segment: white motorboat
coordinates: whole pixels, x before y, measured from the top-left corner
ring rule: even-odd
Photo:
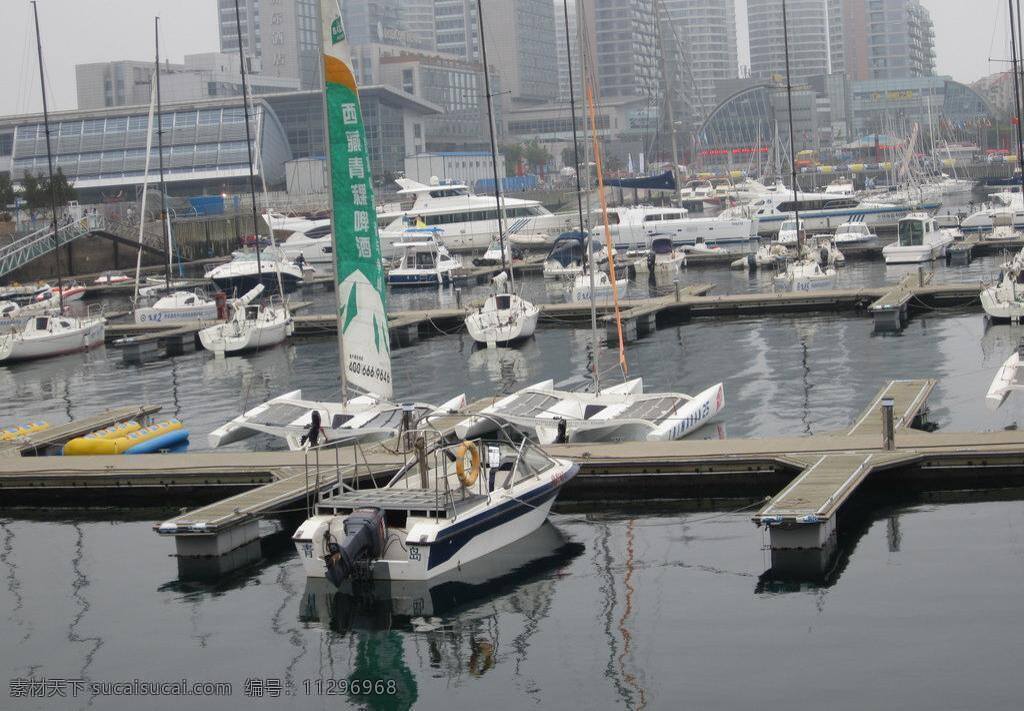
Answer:
[[[811,249],[817,252],[818,256],[818,261],[822,266],[831,268],[838,267],[845,265],[845,256],[839,248],[834,238],[826,235],[819,235],[812,238],[812,242]]]
[[[258,260],[255,250],[241,253],[229,262],[213,268],[203,276],[208,279],[212,280],[218,288],[230,295],[247,293],[258,284],[262,284],[270,294],[278,291],[278,278],[286,293],[296,290],[303,280],[303,273],[300,267],[284,258],[282,254],[272,249],[263,249]]]
[[[21,305],[14,301],[5,300],[0,302],[0,333],[19,330],[32,315],[30,311],[23,309]]]
[[[734,269],[744,269],[751,270],[759,268],[784,268],[789,258],[790,254],[788,247],[777,242],[769,242],[760,244],[755,252],[743,256],[733,261],[730,266]]]
[[[617,278],[614,285],[606,272],[598,270],[593,273],[593,290],[591,286],[591,277],[589,273],[584,273],[577,276],[572,281],[569,294],[569,300],[576,303],[586,302],[592,300],[602,303],[612,300],[617,290],[618,298],[623,298],[628,287],[628,277]]]
[[[400,177],[397,181],[401,189],[397,192],[400,198],[413,197],[413,203],[410,208],[381,213],[378,217],[379,233],[382,255],[389,259],[395,255],[394,243],[406,240],[405,232],[410,227],[436,227],[444,229],[443,244],[453,252],[485,250],[498,233],[498,203],[493,196],[474,195],[464,184],[442,184],[434,177],[429,185]],[[568,227],[571,222],[570,217],[551,214],[539,201],[502,197],[501,204],[504,216],[509,222],[508,230],[510,242],[517,242],[516,234],[530,235],[533,240],[556,234]]]
[[[1003,265],[995,284],[989,286],[982,290],[980,297],[981,304],[987,316],[995,322],[1007,322],[1019,323],[1024,317],[1024,250],[1018,253],[1008,262]]]
[[[108,271],[103,273],[94,280],[92,284],[99,285],[110,285],[130,282],[132,279],[123,273],[119,272]]]
[[[0,335],[0,362],[8,362],[44,358],[90,349],[103,343],[105,331],[105,319],[101,316],[83,318],[43,315],[28,319],[20,329]]]
[[[651,254],[654,256],[649,268],[656,274],[669,274],[677,272],[685,262],[686,254],[682,249],[675,249],[671,238],[665,237],[655,237],[651,243]]]
[[[134,313],[136,323],[191,323],[216,320],[218,316],[217,304],[200,291],[196,290],[191,292],[187,291],[174,291],[157,299],[151,306],[137,307]]]
[[[830,195],[853,195],[855,191],[853,181],[850,179],[841,179],[837,178],[828,184],[825,188],[824,193]]]
[[[763,235],[771,235],[778,232],[783,223],[794,218],[798,210],[803,229],[813,231],[833,231],[838,225],[858,219],[873,227],[891,227],[913,210],[924,210],[933,211],[939,207],[939,201],[926,201],[866,202],[854,196],[819,193],[799,192],[795,200],[792,191],[767,194],[749,205],[724,211],[722,215],[737,216],[742,215],[756,220],[757,230]]]
[[[405,231],[405,240],[393,244],[394,248],[399,256],[397,265],[387,272],[387,283],[393,287],[435,286],[446,285],[453,281],[454,273],[462,267],[461,262],[452,256],[441,240],[441,230],[437,228],[410,228]]]
[[[927,262],[944,257],[948,248],[954,242],[954,231],[938,228],[934,218],[924,213],[914,213],[898,222],[897,241],[882,248],[886,264],[916,263]]]
[[[338,586],[360,571],[375,580],[428,580],[465,566],[521,539],[540,528],[561,488],[575,476],[579,466],[568,460],[552,458],[528,441],[517,443],[505,435],[497,438],[438,444],[403,467],[385,487],[338,491],[321,499],[314,507],[314,514],[295,531],[293,541],[308,578],[325,578]]]
[[[232,316],[227,322],[218,324],[202,329],[198,333],[203,348],[218,355],[225,355],[269,348],[281,343],[292,331],[292,319],[287,307],[282,304],[262,304],[255,301],[264,290],[263,284],[258,284],[239,299],[232,300]]]
[[[1018,390],[1024,390],[1024,368],[1021,367],[1024,362],[1024,338],[1015,351],[1007,358],[997,371],[991,383],[986,396],[986,405],[991,410],[997,410],[1003,403],[1011,392]]]
[[[644,393],[642,378],[636,378],[595,393],[556,389],[552,380],[541,382],[508,395],[482,410],[479,416],[468,417],[456,425],[456,434],[463,438],[472,438],[492,431],[496,422],[510,425],[538,443],[613,441],[672,440],[688,435],[716,416],[724,406],[724,389],[721,382],[693,396],[676,393]]]
[[[539,310],[537,306],[515,294],[509,293],[496,293],[491,295],[476,309],[470,310],[465,319],[467,330],[475,342],[486,345],[491,348],[528,338],[534,334],[539,316]]]
[[[812,256],[807,256],[800,259],[790,262],[784,272],[775,277],[774,282],[775,288],[787,291],[809,291],[829,289],[833,288],[836,275],[834,267],[828,266],[824,267]]]
[[[504,264],[511,267],[515,255],[510,244],[505,244],[504,251],[500,245],[500,240],[496,239],[489,244],[487,249],[482,256],[473,258],[472,263],[476,266],[500,266]]]
[[[849,245],[862,246],[868,246],[877,244],[878,238],[864,222],[860,221],[852,221],[839,225],[836,229],[834,235],[834,240],[837,246],[841,247]]]
[[[669,237],[676,246],[694,245],[701,242],[710,245],[726,247],[744,244],[757,237],[756,221],[744,217],[690,217],[684,208],[666,208],[646,206],[608,208],[607,215],[612,247],[617,250],[643,249],[648,247],[655,236]],[[594,226],[591,233],[598,241],[604,238],[603,216],[597,215],[590,221]]]

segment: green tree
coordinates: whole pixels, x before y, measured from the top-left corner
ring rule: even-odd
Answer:
[[[0,173],[0,211],[4,211],[9,206],[13,204],[15,200],[15,196],[12,182],[8,173]]]
[[[516,175],[516,168],[525,157],[525,148],[520,144],[510,144],[499,147],[499,151],[505,159],[505,174],[507,178]]]
[[[537,139],[533,139],[525,146],[525,158],[528,166],[538,172],[543,172],[544,167],[552,161],[553,157],[546,147],[539,143]]]
[[[34,175],[30,173],[26,173],[22,179],[23,196],[29,210],[38,210],[48,203],[48,194],[45,189],[44,180],[41,176]]]
[[[57,206],[60,207],[66,206],[70,201],[77,199],[77,193],[72,184],[68,181],[61,168],[57,167],[53,177],[53,182],[55,189]],[[49,191],[49,180],[45,186]]]

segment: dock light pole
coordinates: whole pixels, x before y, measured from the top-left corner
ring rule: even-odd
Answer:
[[[891,397],[882,397],[881,402],[883,448],[890,451],[895,449],[894,434],[894,399]]]

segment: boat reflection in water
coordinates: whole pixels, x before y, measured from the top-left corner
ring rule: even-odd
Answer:
[[[549,521],[530,535],[481,559],[430,581],[348,580],[339,589],[323,578],[308,578],[299,613],[300,622],[318,624],[339,635],[353,637],[355,649],[349,680],[395,680],[397,687],[388,708],[409,708],[417,696],[415,677],[404,659],[405,638],[410,635],[426,641],[431,667],[452,679],[483,675],[502,660],[498,631],[499,617],[503,625],[514,616],[528,620],[520,634],[506,635],[510,655],[521,649],[538,627],[537,622],[547,616],[552,602],[559,570],[585,551],[583,544],[567,540]],[[354,683],[348,696],[372,702],[373,695],[360,696]]]

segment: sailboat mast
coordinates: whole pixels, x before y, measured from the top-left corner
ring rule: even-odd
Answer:
[[[1013,70],[1014,102],[1014,113],[1016,118],[1017,162],[1018,168],[1021,172],[1021,179],[1022,193],[1024,193],[1024,142],[1022,142],[1021,109],[1021,94],[1020,79],[1018,63],[1019,59],[1017,49],[1017,35],[1014,17],[1014,5],[1013,0],[1008,0],[1009,12],[1009,20],[1011,36],[1011,58]]]
[[[494,117],[486,46],[482,0],[478,0],[477,4],[480,47],[483,66],[485,97],[487,110],[494,183],[494,194],[496,202],[498,225],[499,244],[501,252],[502,271],[508,270],[510,278],[514,279],[506,263],[504,224],[503,216],[504,210],[501,194],[501,186],[498,173],[496,134],[496,127]]]
[[[162,133],[163,128],[161,104],[160,75],[159,26],[159,17],[154,17],[155,50],[155,70],[157,117],[158,161],[161,207],[160,219],[165,250],[165,280],[166,288],[170,290],[171,253],[172,249],[168,227],[169,216],[166,199],[166,188],[164,175]]]
[[[57,221],[57,207],[56,188],[53,177],[53,164],[48,113],[40,33],[37,8],[37,2],[32,1],[37,43],[37,50],[42,98],[44,125],[47,153],[49,182],[55,257],[58,277],[58,294],[60,313],[64,311],[64,301],[62,283],[62,273],[60,257],[60,245]]]
[[[790,162],[794,196],[794,210],[796,220],[798,255],[802,254],[803,248],[803,235],[800,222],[797,176],[795,161],[795,145],[792,100],[792,85],[790,71],[787,9],[786,0],[782,0],[782,7],[784,38],[785,64],[790,144]]]
[[[654,0],[654,16],[655,28],[658,37],[660,61],[660,68],[665,86],[666,117],[668,121],[672,152],[672,166],[671,170],[674,186],[674,196],[673,203],[678,205],[680,197],[679,193],[678,166],[678,151],[672,98],[670,94],[672,83],[668,75],[668,69],[661,25],[660,9],[663,0]]]
[[[582,191],[580,175],[580,163],[578,142],[577,121],[575,102],[575,91],[573,77],[573,69],[571,55],[571,39],[569,29],[568,0],[563,0],[564,23],[566,38],[566,46],[568,71],[573,142],[574,170],[576,189],[576,198],[578,210],[579,228],[581,232],[585,232],[582,202]]]
[[[139,245],[137,253],[133,301],[133,305],[137,306],[139,294],[139,284],[141,269],[142,246],[144,233],[145,217],[149,180],[150,156],[152,145],[152,138],[154,114],[155,90],[155,80],[151,89],[151,98],[149,106],[147,125],[146,156],[144,167],[143,185],[139,213]]]
[[[241,74],[243,106],[245,124],[250,190],[250,198],[253,220],[258,278],[262,283],[262,271],[259,238],[259,223],[256,204],[256,194],[251,131],[249,120],[249,110],[245,62],[245,58],[242,43],[239,2],[234,0],[236,27]]]

